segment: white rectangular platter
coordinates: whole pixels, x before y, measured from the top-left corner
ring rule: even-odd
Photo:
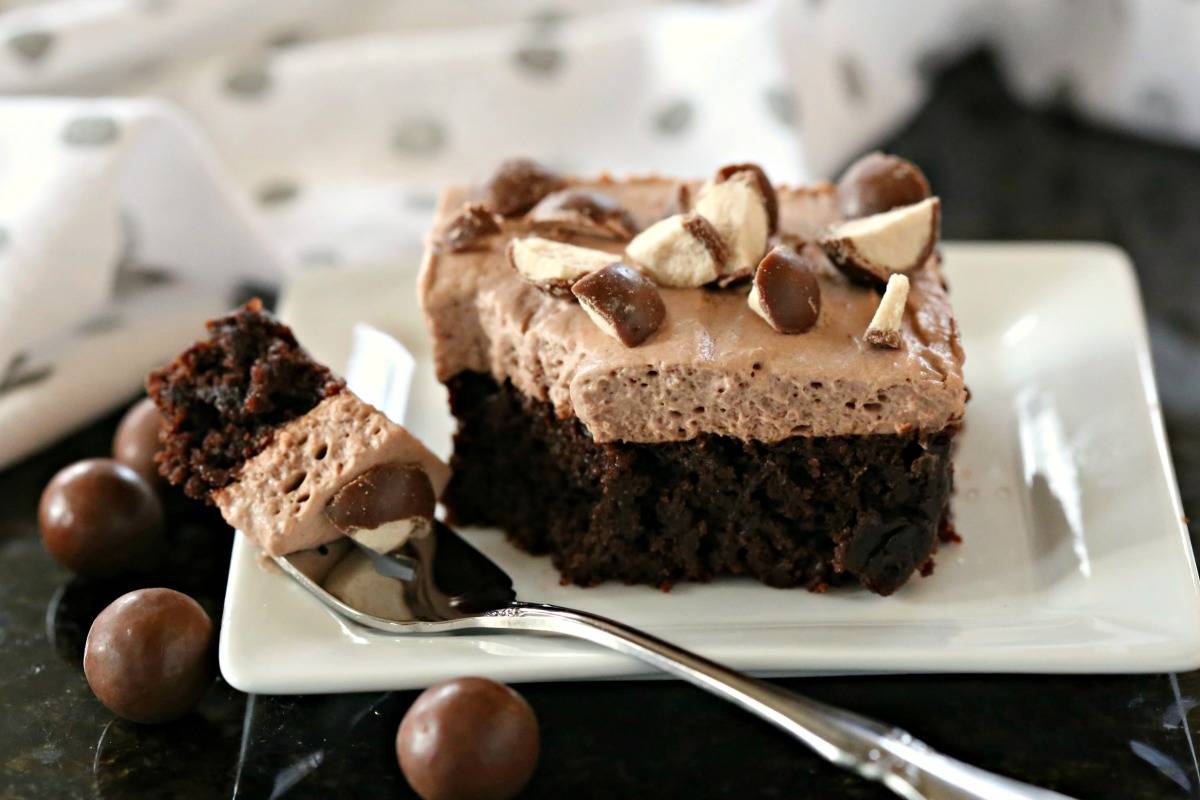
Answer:
[[[669,593],[642,586],[563,587],[548,559],[522,554],[495,531],[464,531],[468,538],[510,573],[522,599],[575,606],[629,622],[732,666],[762,674],[874,671],[967,672],[1134,672],[1200,667],[1200,590],[1159,413],[1143,314],[1131,264],[1122,252],[1105,244],[946,244],[948,275],[968,357],[966,371],[972,397],[957,459],[955,517],[964,542],[940,549],[934,576],[914,579],[889,599],[850,589],[821,595],[773,589],[740,578],[676,587]],[[233,554],[221,634],[220,665],[227,681],[243,691],[267,693],[343,692],[421,687],[446,677],[474,674],[511,682],[644,676],[644,666],[588,644],[544,637],[499,635],[391,639],[344,624],[282,575],[262,570],[250,545],[240,535]],[[452,424],[441,387],[435,382],[410,270],[306,273],[289,288],[280,311],[315,356],[340,369],[345,366],[353,323],[369,322],[397,336],[416,357],[416,371],[405,423],[440,455],[449,455]]]

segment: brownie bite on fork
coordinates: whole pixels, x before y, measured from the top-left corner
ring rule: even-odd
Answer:
[[[192,497],[216,504],[228,523],[251,537],[270,556],[314,549],[360,529],[347,527],[355,515],[332,502],[374,488],[377,495],[413,484],[414,469],[428,478],[429,507],[448,482],[450,469],[408,432],[348,389],[328,368],[314,361],[296,340],[290,329],[263,310],[258,300],[208,324],[208,336],[147,377],[147,389],[163,415],[162,448],[157,458],[161,474]],[[379,541],[379,527],[396,521],[375,516],[367,541]],[[410,524],[394,530],[415,530]]]

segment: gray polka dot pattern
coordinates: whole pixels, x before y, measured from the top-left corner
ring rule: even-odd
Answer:
[[[535,31],[543,35],[551,35],[557,32],[562,26],[567,17],[566,13],[561,8],[547,7],[531,15],[530,22]]]
[[[106,312],[83,322],[77,329],[77,333],[92,335],[113,330],[120,327],[122,321],[119,315],[113,312]]]
[[[565,62],[565,53],[560,49],[550,46],[533,45],[520,48],[514,54],[514,64],[518,69],[531,76],[541,78],[547,78],[556,74],[562,69]]]
[[[142,0],[142,7],[145,12],[152,14],[160,14],[171,10],[172,0]]]
[[[10,240],[10,236],[6,227],[0,226],[0,252],[6,249]]]
[[[846,94],[852,101],[861,102],[866,98],[866,89],[860,65],[852,56],[844,55],[838,60],[838,71]]]
[[[64,128],[62,136],[64,142],[69,145],[78,146],[101,146],[111,143],[117,139],[120,132],[116,121],[109,117],[101,116],[86,116],[71,120]]]
[[[224,84],[226,90],[233,95],[245,98],[252,98],[262,95],[270,88],[271,82],[270,74],[263,65],[253,65],[231,74],[226,77]]]
[[[653,124],[656,131],[661,134],[671,136],[680,134],[690,126],[694,116],[694,107],[688,100],[678,100],[663,107],[654,115]]]
[[[265,184],[258,190],[257,197],[259,204],[266,206],[277,206],[285,203],[295,198],[299,193],[299,188],[295,182],[285,179],[278,179]]]
[[[304,35],[300,30],[294,29],[280,31],[269,37],[266,41],[266,46],[276,49],[284,49],[295,46],[304,40]]]
[[[167,63],[165,59],[152,57],[137,61],[131,64],[127,71],[127,75],[130,79],[142,81],[151,81],[157,79],[165,70]]]
[[[48,365],[30,366],[28,363],[29,359],[27,354],[20,353],[13,357],[7,366],[0,374],[0,395],[15,389],[43,381],[53,373],[53,368]]]
[[[434,120],[426,119],[415,119],[403,123],[395,130],[391,142],[393,149],[407,156],[426,156],[437,152],[445,146],[447,139],[447,134],[443,126]]]
[[[793,93],[785,87],[778,86],[767,89],[764,95],[764,101],[769,112],[780,124],[791,127],[796,125],[798,121],[798,113]]]
[[[113,290],[115,298],[125,297],[151,287],[173,284],[178,282],[176,276],[166,270],[144,265],[132,263],[124,263],[118,270]]]
[[[302,253],[299,258],[301,265],[307,268],[326,268],[336,266],[340,260],[335,250],[329,247],[315,247]]]
[[[29,63],[35,63],[43,59],[54,45],[55,38],[52,34],[42,31],[27,31],[11,37],[8,41],[9,47],[21,58]]]
[[[421,212],[428,212],[433,210],[437,204],[437,197],[435,193],[426,191],[414,191],[406,194],[403,201],[404,206],[407,210]]]
[[[137,221],[132,213],[125,209],[121,209],[119,213],[119,221],[121,237],[121,248],[117,258],[119,270],[129,268],[136,264],[139,259],[139,251],[141,243],[141,235]]]

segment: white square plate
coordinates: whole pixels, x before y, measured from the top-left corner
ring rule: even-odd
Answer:
[[[548,560],[518,552],[495,531],[465,531],[469,539],[510,573],[521,598],[574,606],[626,621],[735,667],[768,675],[832,671],[1127,672],[1192,669],[1200,665],[1200,598],[1196,571],[1162,428],[1143,315],[1130,262],[1117,248],[1092,244],[947,244],[948,275],[968,357],[966,378],[973,392],[957,462],[956,524],[965,541],[941,549],[934,577],[915,578],[889,599],[850,589],[821,595],[772,589],[742,578],[675,587],[669,594],[643,586],[562,587]],[[243,691],[271,693],[335,692],[419,687],[449,676],[476,674],[510,682],[646,675],[644,666],[591,645],[558,639],[510,635],[390,638],[345,625],[282,575],[261,570],[252,547],[239,535],[230,571],[220,646],[221,667],[227,681]],[[290,288],[281,312],[317,357],[339,367],[345,365],[353,322],[365,321],[390,331],[412,350],[418,363],[406,424],[441,455],[449,453],[452,426],[441,387],[434,381],[411,272],[375,271],[306,274]]]

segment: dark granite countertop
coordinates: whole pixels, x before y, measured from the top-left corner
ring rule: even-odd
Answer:
[[[169,585],[188,591],[217,616],[223,593],[230,533],[217,517],[182,504],[170,511],[177,552],[165,575],[97,585],[73,581],[43,553],[36,531],[36,506],[41,487],[58,468],[78,458],[107,453],[115,415],[0,475],[0,694],[0,798],[267,797],[411,796],[396,766],[390,742],[412,692],[302,697],[245,696],[218,682],[196,715],[164,727],[141,727],[116,720],[90,696],[79,663],[90,618],[117,594],[139,585]],[[1115,242],[1132,253],[1147,306],[1165,418],[1186,508],[1200,514],[1200,229],[1200,154],[1084,127],[1062,109],[1023,110],[1005,93],[987,56],[973,56],[940,77],[934,101],[885,147],[920,162],[945,200],[944,235],[957,239],[1091,239]],[[1188,716],[1200,697],[1200,673],[1134,676],[959,676],[814,678],[782,681],[794,690],[904,726],[955,757],[1080,797],[1161,798],[1200,796],[1195,740],[1200,725]],[[521,689],[538,713],[544,732],[544,753],[528,797],[745,797],[884,798],[891,794],[825,764],[778,732],[696,689],[664,681],[525,685]]]

